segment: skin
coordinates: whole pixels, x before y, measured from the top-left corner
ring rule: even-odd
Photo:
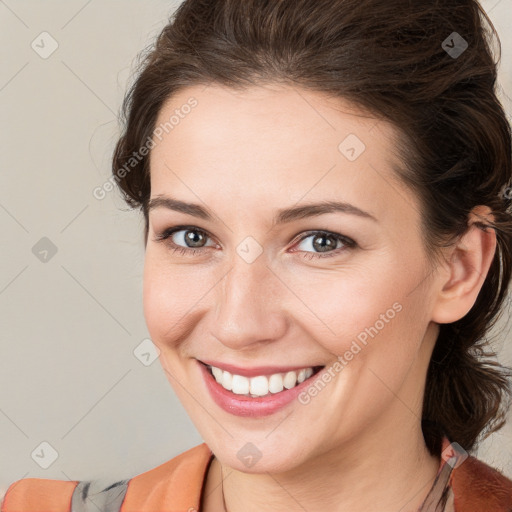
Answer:
[[[412,191],[398,181],[391,166],[399,161],[393,150],[399,131],[384,121],[368,116],[347,102],[315,92],[274,84],[237,91],[215,85],[188,87],[169,99],[161,110],[157,124],[163,122],[192,96],[199,102],[151,151],[151,198],[164,195],[207,207],[215,217],[213,222],[161,207],[150,210],[144,272],[144,313],[151,338],[160,350],[160,360],[167,378],[202,437],[216,455],[206,478],[204,511],[224,511],[221,483],[228,512],[274,511],[416,511],[428,493],[441,461],[427,452],[420,425],[426,371],[441,322],[453,322],[466,314],[474,303],[492,259],[496,243],[494,230],[485,232],[473,226],[459,242],[446,250],[441,262],[432,267],[425,251],[420,224],[420,203]],[[219,408],[208,395],[195,359],[210,359],[243,366],[273,365],[328,366],[348,350],[358,334],[374,324],[397,302],[402,308],[307,406],[295,401],[270,416],[255,418],[237,417]],[[272,227],[272,221],[277,209],[327,200],[345,201],[373,215],[375,220],[337,211]],[[172,243],[187,249],[183,230],[164,242],[154,238],[165,230],[183,224],[194,226],[207,238],[197,254],[185,255],[172,251]],[[358,244],[353,249],[338,242],[336,256],[311,259],[320,253],[312,243],[324,241],[317,233],[298,241],[309,230],[322,230],[347,236]],[[355,134],[366,146],[365,152],[351,162],[337,148],[348,134]],[[251,264],[237,254],[237,246],[250,235],[264,250]],[[247,468],[236,454],[249,441],[263,454],[257,463]],[[480,208],[470,220],[490,214],[487,208]]]

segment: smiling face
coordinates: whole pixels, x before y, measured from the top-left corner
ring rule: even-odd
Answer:
[[[160,360],[168,379],[206,443],[223,463],[245,472],[284,471],[312,461],[320,455],[380,443],[419,428],[425,374],[438,327],[430,321],[438,285],[427,259],[421,234],[419,200],[394,177],[393,137],[398,135],[391,125],[363,115],[348,103],[309,91],[284,86],[256,87],[241,92],[213,85],[190,87],[173,96],[162,108],[157,124],[164,123],[193,97],[198,102],[155,146],[151,154],[151,207],[144,273],[144,313],[151,338],[161,351]],[[302,394],[262,414],[256,399],[244,398],[249,415],[223,409],[209,391],[213,382],[199,361],[236,366],[243,370],[258,368],[252,375],[270,374],[283,369],[325,366],[322,375],[329,374],[315,392],[306,391],[316,376],[301,385]],[[249,468],[236,453],[250,441],[262,455],[260,462]],[[305,205],[337,203],[338,208],[295,210]],[[182,202],[198,206],[184,209]],[[156,239],[173,231],[164,241]]]

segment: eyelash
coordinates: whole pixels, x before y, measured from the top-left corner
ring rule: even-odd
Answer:
[[[355,241],[343,235],[323,230],[312,230],[307,232],[295,243],[298,244],[313,235],[324,235],[333,236],[337,241],[341,241],[344,245],[344,247],[329,251],[323,254],[310,252],[298,251],[293,252],[303,252],[302,257],[309,260],[314,259],[322,259],[338,255],[345,250],[354,248],[358,245]],[[199,232],[211,238],[207,232],[194,226],[178,226],[176,227],[167,229],[161,233],[155,236],[154,241],[159,242],[166,242],[170,247],[173,252],[177,252],[181,255],[189,256],[193,256],[202,251],[203,248],[186,248],[177,245],[169,239],[174,233],[181,231],[194,231]]]

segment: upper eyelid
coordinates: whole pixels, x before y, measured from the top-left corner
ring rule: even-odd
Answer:
[[[160,233],[156,233],[156,238],[157,240],[165,236],[169,237],[178,232],[183,231],[198,231],[204,233],[208,237],[215,240],[215,237],[206,230],[197,226],[185,226],[181,225],[175,227],[163,229]]]

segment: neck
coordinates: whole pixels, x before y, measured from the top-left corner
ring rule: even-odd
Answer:
[[[379,512],[416,512],[429,492],[439,468],[440,459],[430,455],[424,443],[421,429],[411,436],[411,425],[406,424],[404,429],[400,428],[386,434],[384,443],[375,432],[370,432],[364,445],[358,440],[350,443],[349,448],[330,451],[308,460],[308,464],[283,473],[248,474],[223,466],[216,458],[212,463],[212,471],[216,473],[209,490],[211,503],[215,503],[214,507],[205,506],[205,511],[246,512],[287,510],[291,512],[309,510],[327,510],[338,512],[364,512],[375,509],[377,503]]]

